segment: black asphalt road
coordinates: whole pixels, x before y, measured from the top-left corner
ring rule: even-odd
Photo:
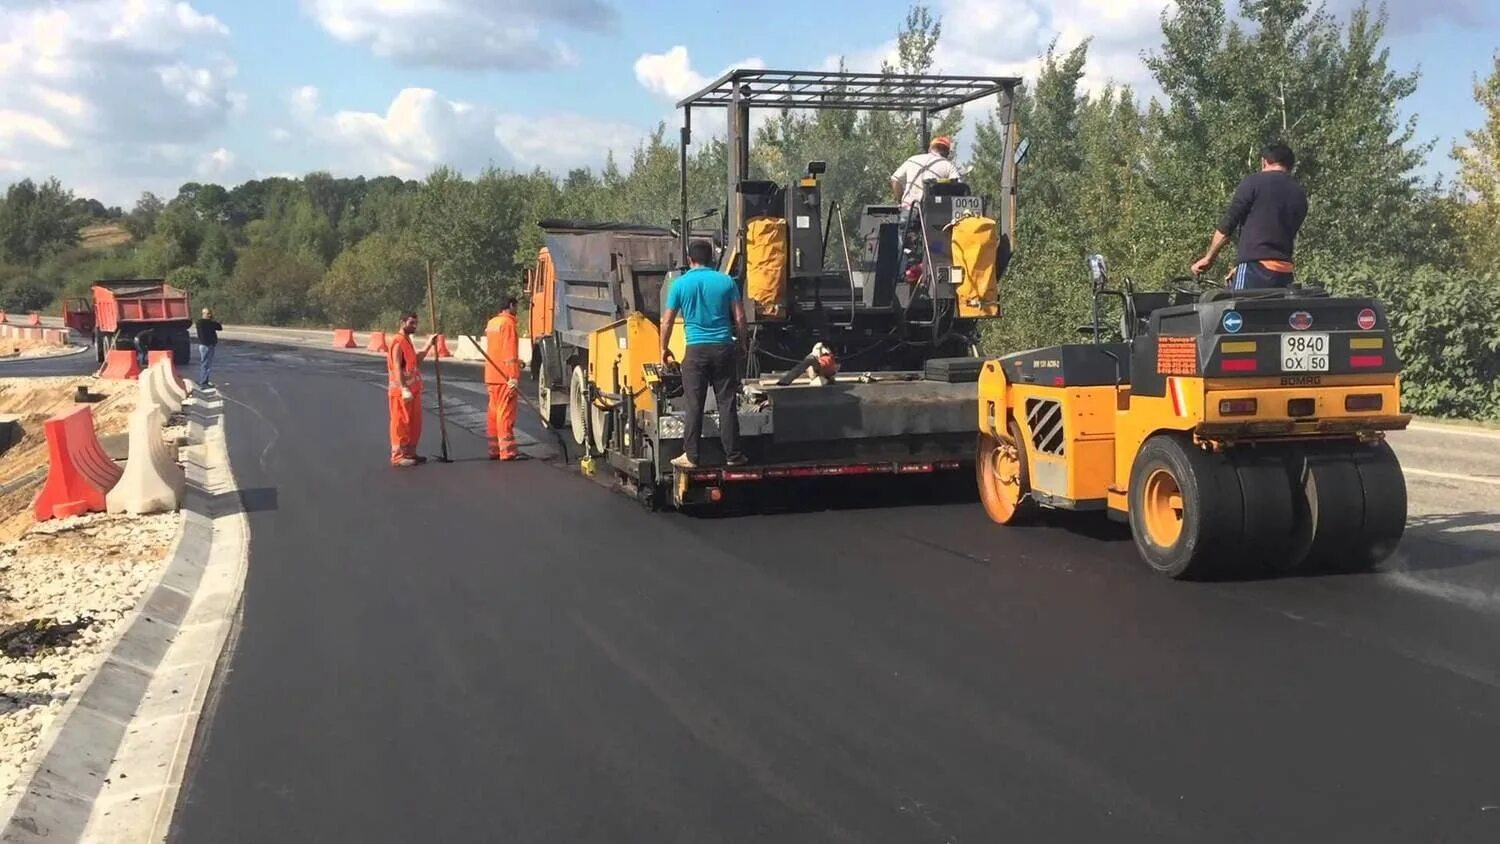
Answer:
[[[252,527],[249,576],[238,637],[204,722],[174,827],[176,842],[291,841],[1500,842],[1500,555],[1445,539],[1456,526],[1436,517],[1416,526],[1403,551],[1402,569],[1431,583],[1463,582],[1467,600],[1411,589],[1385,574],[1214,584],[1173,583],[1143,571],[1126,536],[1089,518],[1029,529],[996,529],[971,501],[711,519],[647,514],[631,501],[545,458],[506,466],[482,461],[482,440],[462,430],[452,436],[458,463],[398,471],[386,467],[386,412],[378,363],[227,343],[215,372],[227,400],[229,447]],[[425,452],[436,451],[436,417],[429,416]]]

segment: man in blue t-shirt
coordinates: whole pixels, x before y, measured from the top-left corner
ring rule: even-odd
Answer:
[[[731,277],[712,268],[713,250],[709,242],[695,239],[688,247],[689,270],[673,282],[669,290],[661,327],[661,353],[663,364],[675,360],[669,346],[677,316],[681,314],[685,328],[686,349],[681,368],[686,407],[684,453],[671,461],[674,467],[690,470],[698,465],[703,411],[708,387],[712,385],[718,407],[720,435],[726,466],[738,466],[748,461],[737,449],[738,427],[736,405],[739,383],[736,337],[742,343],[747,336],[743,303],[737,286]]]

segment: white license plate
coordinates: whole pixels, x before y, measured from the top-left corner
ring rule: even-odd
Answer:
[[[1281,369],[1286,372],[1325,372],[1329,370],[1329,334],[1322,333],[1296,332],[1281,334]]]
[[[982,198],[977,196],[954,196],[952,200],[953,211],[955,215],[963,211],[970,211],[976,214],[982,214]]]

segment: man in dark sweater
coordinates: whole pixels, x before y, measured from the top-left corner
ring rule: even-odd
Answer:
[[[1195,275],[1207,272],[1232,233],[1239,228],[1236,267],[1228,278],[1228,289],[1235,290],[1285,288],[1292,284],[1294,277],[1293,249],[1296,236],[1305,219],[1308,208],[1306,191],[1289,173],[1295,162],[1294,152],[1285,144],[1273,143],[1261,150],[1262,170],[1243,179],[1234,194],[1204,256],[1191,266]]]
[[[210,389],[214,387],[211,378],[211,367],[215,354],[218,341],[218,332],[224,328],[221,323],[213,318],[212,309],[204,308],[200,319],[196,320],[196,331],[200,348],[200,389]]]

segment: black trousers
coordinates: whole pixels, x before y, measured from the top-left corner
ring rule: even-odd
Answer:
[[[1258,262],[1245,262],[1237,265],[1235,272],[1230,278],[1227,287],[1232,290],[1245,290],[1287,288],[1294,282],[1294,274],[1275,272],[1267,269]]]
[[[708,388],[712,386],[718,406],[720,439],[725,458],[737,456],[738,424],[736,401],[739,390],[739,379],[735,344],[688,344],[681,365],[681,370],[686,407],[684,449],[688,457],[695,463],[699,463],[702,422]]]

